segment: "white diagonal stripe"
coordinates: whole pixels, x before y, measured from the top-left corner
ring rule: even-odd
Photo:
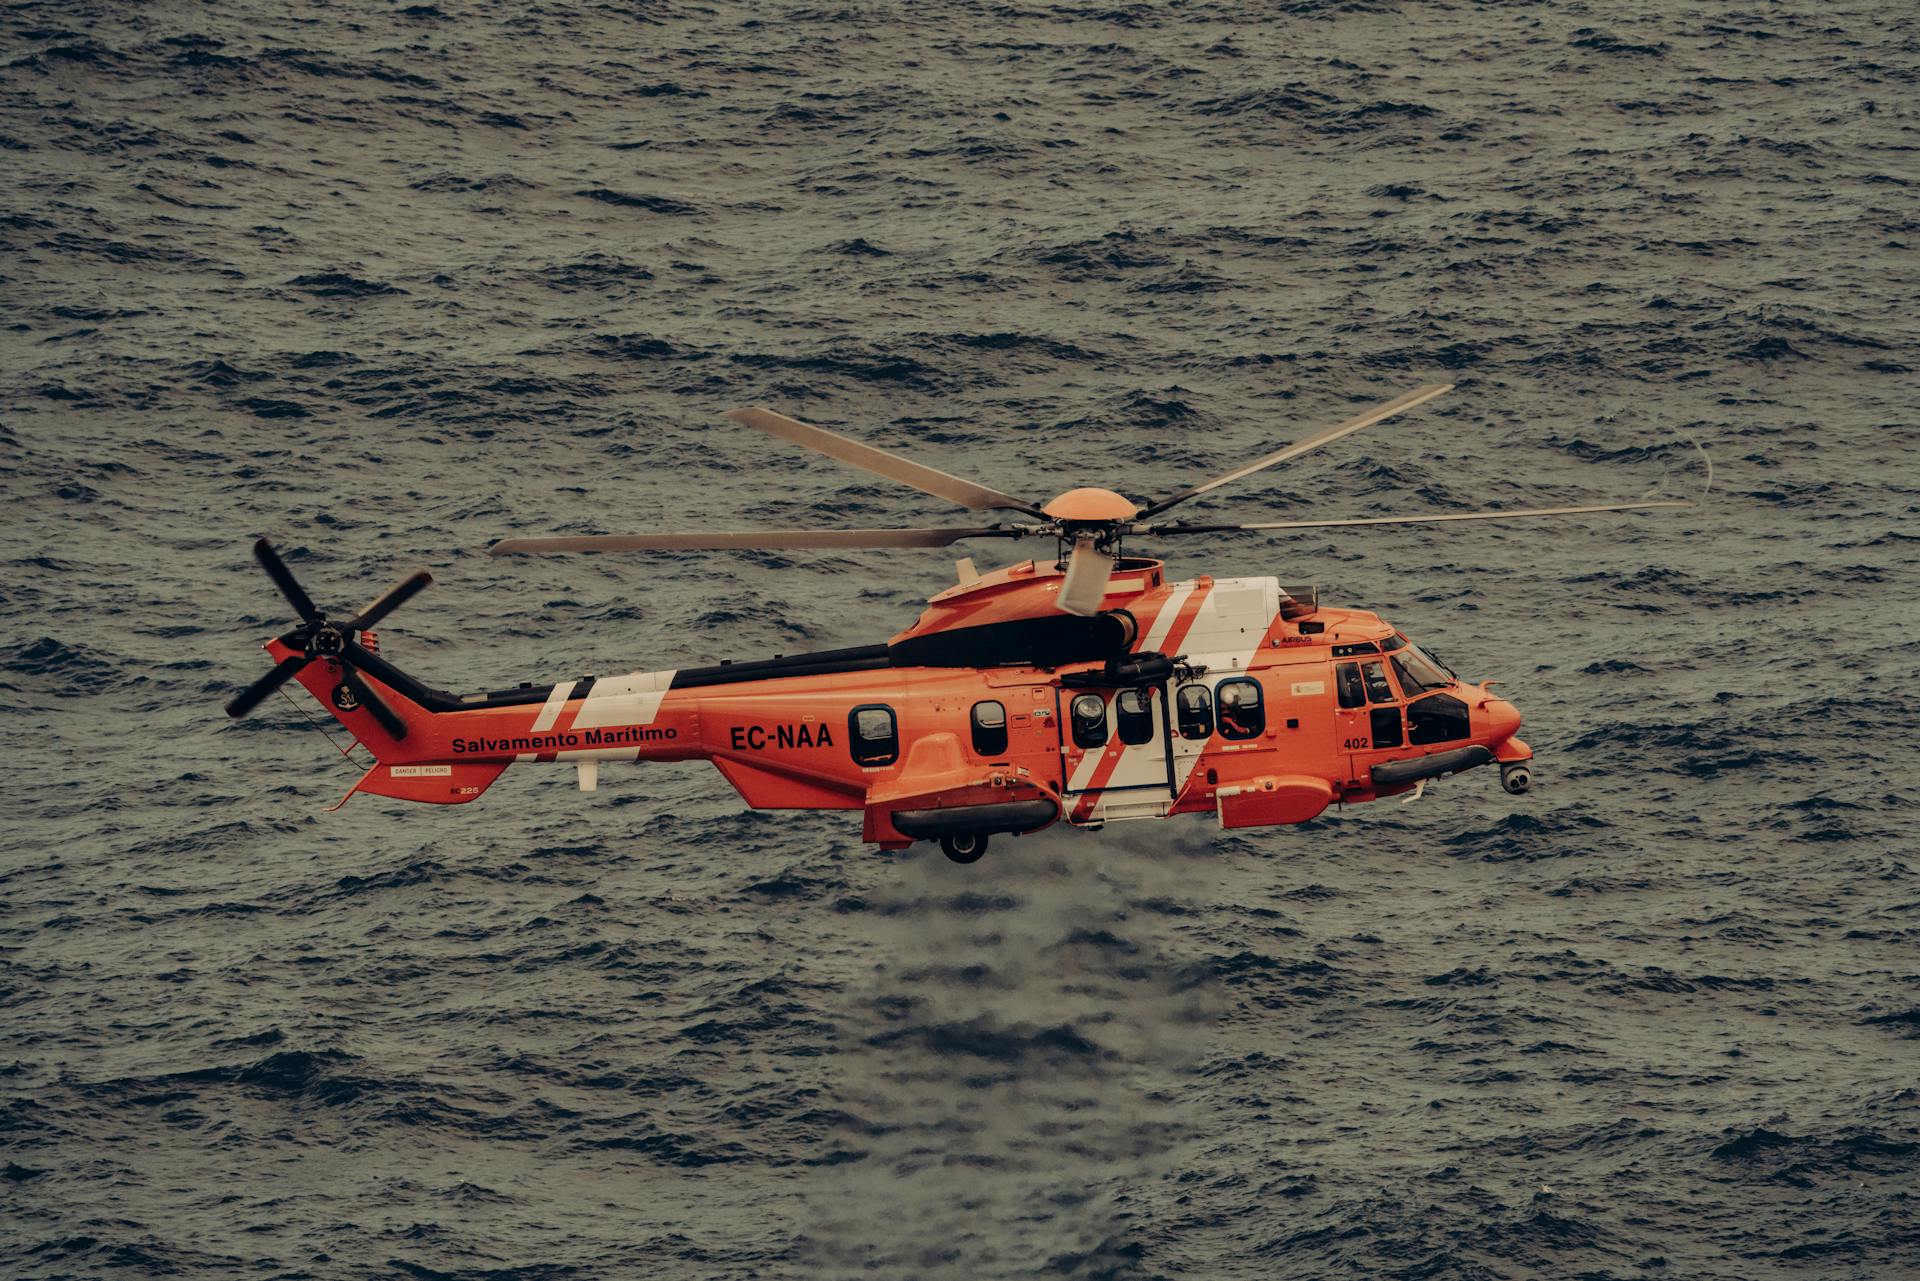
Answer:
[[[554,725],[570,694],[577,682],[570,681],[554,685],[532,727],[531,733],[540,733],[550,730]]]
[[[1176,584],[1171,590],[1166,604],[1156,618],[1146,638],[1141,645],[1141,652],[1156,652],[1166,640],[1177,618],[1195,589],[1195,584],[1191,581]]]
[[[675,671],[636,673],[620,677],[604,678],[596,682],[576,716],[572,728],[581,729],[615,725],[648,725],[654,720],[671,685]]]

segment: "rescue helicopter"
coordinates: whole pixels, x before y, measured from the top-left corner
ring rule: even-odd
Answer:
[[[1532,750],[1517,735],[1522,715],[1486,681],[1470,684],[1376,613],[1321,604],[1316,590],[1265,577],[1170,578],[1162,561],[1126,554],[1125,542],[1253,532],[1541,518],[1691,506],[1674,499],[1523,509],[1237,523],[1180,523],[1164,517],[1175,506],[1411,410],[1452,388],[1440,383],[1416,389],[1171,496],[1141,503],[1106,488],[1075,488],[1039,504],[760,407],[731,411],[732,421],[999,520],[972,525],[510,538],[491,547],[493,556],[597,552],[948,547],[966,540],[1051,540],[1056,554],[980,571],[970,557],[956,562],[958,582],[933,596],[917,621],[881,644],[688,668],[573,678],[459,696],[426,685],[381,656],[373,628],[432,580],[417,571],[344,622],[320,609],[264,538],[253,551],[300,621],[263,645],[276,665],[226,705],[239,718],[291,679],[300,682],[376,761],[347,793],[453,805],[475,800],[513,763],[571,764],[582,791],[595,791],[603,762],[711,761],[751,808],[858,810],[864,840],[888,851],[934,839],[952,861],[974,863],[996,835],[1026,835],[1058,823],[1092,829],[1113,821],[1211,812],[1223,829],[1306,823],[1330,807],[1423,791],[1430,781],[1493,764],[1507,793],[1530,790]]]

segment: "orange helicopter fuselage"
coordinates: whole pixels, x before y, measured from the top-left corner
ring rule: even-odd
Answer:
[[[444,804],[472,801],[514,762],[570,762],[591,791],[605,762],[710,760],[753,808],[862,810],[864,839],[889,849],[951,833],[1028,833],[1060,820],[1077,826],[1211,811],[1226,828],[1306,822],[1331,805],[1405,792],[1432,778],[1493,762],[1511,770],[1530,758],[1515,708],[1482,685],[1464,684],[1372,612],[1326,608],[1259,577],[1166,582],[1160,561],[1122,561],[1094,620],[1069,619],[1054,608],[1063,577],[1056,567],[1028,562],[969,579],[935,597],[916,624],[880,647],[569,681],[461,698],[429,689],[380,659],[359,672],[406,725],[396,738],[360,705],[336,660],[314,660],[296,676],[378,759],[353,791]],[[266,646],[277,662],[300,653],[277,639]]]

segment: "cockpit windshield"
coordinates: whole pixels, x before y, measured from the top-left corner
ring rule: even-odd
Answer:
[[[1456,682],[1460,680],[1458,674],[1435,652],[1429,649],[1415,647],[1421,656],[1445,673],[1448,677]]]
[[[1438,663],[1429,657],[1416,645],[1406,643],[1394,651],[1390,659],[1405,694],[1410,698],[1427,691],[1450,688],[1454,681]]]

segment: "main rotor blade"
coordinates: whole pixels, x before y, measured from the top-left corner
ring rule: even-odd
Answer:
[[[963,539],[987,537],[1019,538],[1033,532],[1017,525],[969,528],[911,528],[827,530],[781,530],[623,535],[566,536],[506,539],[490,548],[491,555],[610,551],[689,550],[772,550],[943,547]]]
[[[282,660],[275,667],[228,702],[225,709],[229,717],[243,718],[263,700],[296,674],[311,660],[305,655]]]
[[[267,540],[261,537],[254,546],[254,554],[266,572],[290,603],[303,621],[314,622],[320,618],[320,612]]]
[[[404,579],[363,609],[353,621],[345,626],[350,630],[359,630],[371,627],[432,582],[430,574],[423,569]]]
[[[1066,613],[1089,618],[1098,612],[1115,564],[1113,558],[1097,549],[1093,535],[1083,535],[1076,539],[1056,602],[1056,607]]]
[[[1691,501],[1661,500],[1634,503],[1417,515],[1210,525],[1135,526],[1130,533],[1154,536],[1225,533],[1230,532],[1348,527],[1530,518],[1610,512],[1692,507]]]
[[[1191,498],[1266,468],[1289,461],[1326,444],[1419,405],[1452,389],[1452,384],[1433,384],[1421,387],[1288,446],[1256,461],[1146,507],[1137,518],[1153,516]]]
[[[1045,518],[1038,507],[1016,497],[912,461],[901,456],[763,408],[754,407],[729,411],[727,418],[782,439],[816,450],[837,460],[899,482],[974,510],[1007,509]]]
[[[358,676],[350,663],[341,663],[342,680],[362,706],[369,711],[392,738],[402,741],[407,735],[407,727],[397,714],[369,687]]]

